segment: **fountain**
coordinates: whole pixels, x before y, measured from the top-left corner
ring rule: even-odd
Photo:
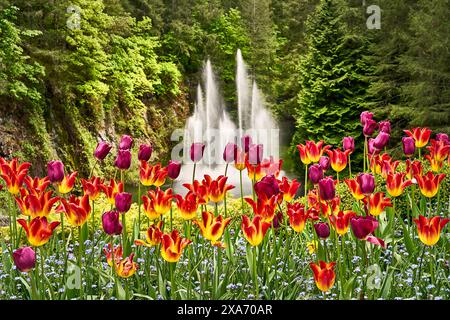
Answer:
[[[185,194],[187,190],[181,184],[192,182],[193,164],[189,157],[191,143],[196,142],[202,142],[206,145],[203,159],[197,164],[195,178],[201,180],[204,174],[208,174],[214,178],[225,173],[226,164],[223,159],[223,150],[228,142],[240,143],[240,137],[248,133],[252,138],[254,143],[262,143],[264,147],[264,157],[273,156],[276,161],[278,157],[279,137],[276,123],[271,114],[266,108],[264,99],[256,83],[249,75],[240,50],[238,50],[236,57],[237,61],[236,80],[238,104],[238,129],[229,117],[224,106],[224,102],[219,90],[213,68],[209,59],[205,63],[202,76],[202,84],[198,84],[194,114],[187,120],[184,133],[183,146],[183,167],[180,175],[174,187],[177,193]],[[237,186],[231,192],[235,197],[240,195],[239,182],[240,184],[239,171],[234,169],[231,164],[227,172],[228,183]],[[252,185],[245,170],[243,176],[243,184],[244,194],[251,194]]]

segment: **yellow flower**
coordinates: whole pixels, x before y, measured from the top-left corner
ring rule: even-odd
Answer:
[[[312,241],[311,241],[307,243],[307,247],[310,255],[311,254],[312,254],[316,252],[318,245],[318,241],[314,240]]]

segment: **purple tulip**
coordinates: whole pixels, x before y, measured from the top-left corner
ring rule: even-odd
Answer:
[[[223,158],[226,163],[230,163],[235,161],[237,157],[238,146],[236,144],[232,143],[228,143],[225,147],[223,154]]]
[[[248,153],[251,145],[253,144],[251,136],[247,135],[244,135],[241,139],[241,145],[244,150],[245,153]]]
[[[415,142],[414,138],[410,137],[403,137],[402,140],[403,151],[405,155],[409,157],[410,156],[414,155],[415,151]]]
[[[122,135],[121,139],[119,143],[119,149],[122,150],[129,150],[131,149],[133,144],[133,140],[131,136],[127,135]]]
[[[374,154],[378,154],[380,150],[379,151],[376,147],[375,149],[374,143],[375,139],[371,138],[369,138],[368,143],[368,153],[372,155]]]
[[[343,146],[343,150],[345,151],[350,150],[351,152],[349,153],[353,153],[355,148],[355,142],[353,137],[344,137],[342,142]]]
[[[18,249],[13,252],[13,257],[14,263],[18,269],[22,272],[28,272],[32,270],[35,266],[36,260],[36,258],[34,250],[30,247],[25,247]]]
[[[323,177],[323,168],[319,165],[321,164],[314,164],[309,167],[308,177],[310,181],[314,184],[317,184]]]
[[[366,119],[363,129],[363,132],[364,136],[368,137],[372,136],[375,131],[378,127],[378,126],[377,122],[372,119]]]
[[[190,152],[190,157],[193,162],[197,162],[201,160],[203,157],[205,146],[203,143],[194,143],[191,145]]]
[[[48,175],[50,182],[55,183],[61,182],[64,178],[65,174],[64,173],[64,165],[61,161],[57,160],[53,160],[49,162],[48,161],[47,167]]]
[[[379,122],[379,131],[389,134],[391,133],[391,125],[389,121],[387,120],[385,121],[383,121]]]
[[[373,117],[373,113],[366,111],[365,111],[360,114],[360,122],[362,126],[363,124],[363,127],[368,119],[372,119]]]
[[[111,235],[120,235],[122,232],[122,228],[123,228],[119,218],[119,212],[115,211],[107,211],[109,212],[105,212],[102,216],[102,222],[103,228],[106,234]]]
[[[375,139],[374,139],[373,143],[373,147],[379,150],[382,150],[388,144],[390,137],[390,135],[389,134],[382,131],[381,130]]]
[[[263,145],[261,144],[254,144],[250,146],[248,153],[248,157],[249,163],[253,165],[257,165],[261,163],[263,155]]]
[[[444,141],[445,146],[446,145],[450,144],[450,141],[448,135],[444,133],[439,133],[437,134],[436,135],[436,140],[439,141]]]
[[[320,222],[313,225],[317,234],[319,238],[325,239],[329,237],[330,233],[330,228],[328,224],[329,223],[321,222]]]
[[[374,192],[375,186],[375,179],[373,175],[369,173],[362,173],[357,176],[357,180],[360,187],[361,191],[364,195],[368,195]]]
[[[325,172],[329,169],[331,164],[330,162],[330,158],[326,156],[321,156],[319,159],[319,164],[324,172]]]
[[[168,175],[170,179],[174,180],[179,176],[181,168],[181,164],[179,161],[173,160],[169,160],[168,167]]]
[[[359,216],[351,219],[350,224],[351,222],[351,228],[355,237],[361,240],[365,240],[378,226],[378,222],[374,217],[368,216]]]
[[[128,150],[118,150],[117,158],[116,159],[114,163],[114,164],[118,169],[122,170],[126,170],[130,168],[131,164],[131,152]]]
[[[128,212],[131,206],[132,200],[132,195],[131,193],[123,192],[121,193],[117,193],[115,196],[115,206],[117,211],[121,213],[124,213]]]
[[[274,229],[278,229],[280,227],[283,220],[283,213],[279,211],[275,214],[272,222],[272,225]]]
[[[97,146],[94,152],[94,156],[100,161],[104,160],[105,158],[109,153],[112,147],[108,142],[104,141],[100,141],[97,145]]]
[[[138,156],[138,160],[142,161],[147,161],[150,159],[153,150],[151,145],[141,144],[139,148]]]
[[[326,201],[328,200],[332,200],[335,196],[335,187],[334,180],[330,177],[326,177],[321,179],[318,183],[319,187],[319,191],[320,197],[321,199]]]
[[[254,187],[255,191],[259,198],[263,193],[267,198],[271,198],[273,195],[277,195],[280,191],[279,187],[278,182],[274,175],[268,175],[264,177],[259,181],[260,182],[255,183]]]

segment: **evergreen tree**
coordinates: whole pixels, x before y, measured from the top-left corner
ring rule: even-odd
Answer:
[[[339,146],[344,136],[352,136],[359,140],[361,136],[361,128],[359,122],[359,115],[362,110],[361,102],[367,86],[364,77],[367,67],[361,59],[366,49],[365,39],[353,34],[346,33],[347,28],[343,21],[343,12],[348,8],[340,1],[322,0],[313,14],[308,18],[306,39],[308,47],[307,52],[301,60],[299,68],[300,78],[299,106],[296,110],[297,122],[297,129],[293,139],[293,145],[309,140],[324,140],[328,143]]]

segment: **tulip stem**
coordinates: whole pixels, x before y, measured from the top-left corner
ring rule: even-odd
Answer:
[[[91,226],[92,230],[92,241],[94,244],[95,237],[94,239],[95,229],[95,203],[93,199],[92,202],[92,214],[91,218],[92,228]]]
[[[349,169],[349,176],[351,180],[352,178],[351,163],[351,158],[350,153],[348,157]]]
[[[41,269],[42,283],[41,281],[42,289],[42,296],[41,298],[45,300],[45,280],[44,265],[45,255],[44,257],[44,252],[41,245],[41,247],[39,247],[40,259],[41,265]]]
[[[94,169],[96,166],[98,162],[98,160],[97,158],[90,172],[89,177],[90,178],[91,178],[93,173]]]
[[[256,166],[254,166],[253,179],[252,187],[252,191],[253,201],[255,201],[255,187],[254,189],[256,182]]]
[[[113,295],[116,288],[116,277],[115,264],[114,247],[114,243],[113,234],[112,236],[111,234],[110,239],[111,256],[112,274],[114,283],[113,290]]]
[[[304,194],[305,202],[305,206],[306,210],[308,208],[307,197],[307,189],[308,173],[308,164],[306,164],[305,167],[305,177]]]
[[[193,171],[192,182],[193,184],[195,180],[196,165],[196,163],[194,163]]]
[[[141,195],[141,184],[139,180],[138,183],[138,231],[140,234],[141,228],[141,205],[140,201]],[[172,227],[172,211],[171,212],[171,229]],[[172,187],[173,185],[173,179],[172,181]],[[172,206],[171,205],[171,210],[172,210]]]
[[[83,285],[82,280],[83,282],[82,271],[82,252],[83,248],[82,241],[82,227],[80,226],[78,227],[79,239],[79,251],[78,260],[78,264],[80,275],[80,298],[83,298],[84,295],[83,290]]]
[[[422,245],[422,251],[419,264],[418,278],[416,279],[419,281],[419,285],[420,284],[422,268],[423,261],[424,257],[425,249],[425,245]]]
[[[243,191],[242,174],[242,170],[240,170],[240,186],[241,202],[241,207],[242,215],[244,215],[244,208]]]
[[[367,150],[366,152],[367,146],[367,137],[365,136],[364,144],[363,159],[363,171],[366,172],[366,164]]]
[[[172,201],[172,197],[170,200],[170,229],[172,232],[173,228],[173,214]],[[171,180],[171,188],[173,191],[173,188],[174,180]],[[139,222],[140,220],[140,205],[139,207]],[[139,195],[140,193],[140,185],[139,187]],[[140,224],[139,225],[140,227]]]
[[[226,177],[227,176],[228,164],[229,166],[228,162],[225,167],[225,171],[224,176]]]

